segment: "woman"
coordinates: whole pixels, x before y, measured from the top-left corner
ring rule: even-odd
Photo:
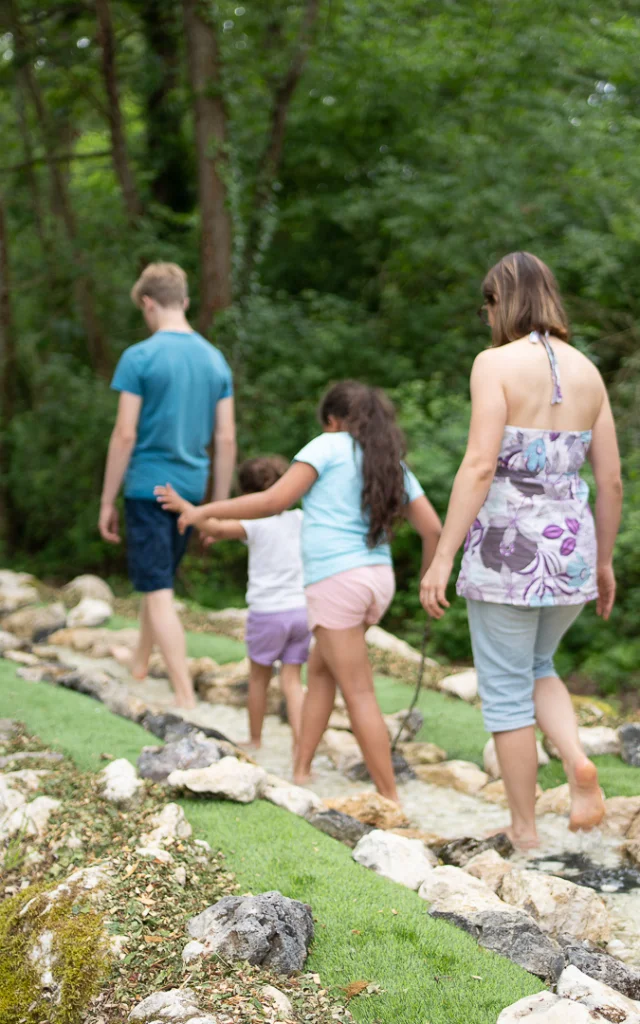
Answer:
[[[455,554],[467,538],[457,590],[467,601],[469,623],[485,724],[494,737],[512,818],[510,837],[523,850],[538,845],[535,817],[536,763],[535,723],[561,753],[571,792],[571,830],[596,828],[605,814],[595,766],[584,754],[569,693],[554,671],[553,657],[560,641],[588,601],[597,600],[597,613],[607,620],[616,597],[612,555],[620,518],[622,491],[615,426],[602,378],[592,363],[569,343],[569,326],[555,279],[547,266],[528,252],[509,254],[490,270],[483,284],[484,308],[492,333],[493,347],[476,357],[471,376],[472,415],[467,450],[453,486],[447,518],[432,565],[421,584],[421,602],[431,617],[440,618],[448,606],[445,594]],[[595,526],[588,502],[588,488],[578,474],[586,458],[591,462],[597,486]]]

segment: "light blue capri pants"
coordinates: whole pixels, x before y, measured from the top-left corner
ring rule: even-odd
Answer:
[[[467,607],[472,646],[486,730],[493,733],[521,729],[535,724],[534,686],[535,680],[556,675],[553,659],[561,639],[583,610],[584,604],[538,607],[522,607],[467,599]]]

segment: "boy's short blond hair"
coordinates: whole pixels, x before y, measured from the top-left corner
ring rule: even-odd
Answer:
[[[131,290],[131,298],[135,305],[141,308],[143,295],[151,298],[163,308],[176,307],[183,308],[188,296],[187,276],[184,270],[175,263],[158,262],[147,265]]]

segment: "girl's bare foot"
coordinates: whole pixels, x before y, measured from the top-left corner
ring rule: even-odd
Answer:
[[[313,779],[311,771],[299,771],[294,770],[293,775],[293,781],[295,785],[303,787],[307,786]]]
[[[135,660],[135,654],[129,648],[122,646],[114,646],[110,648],[111,656],[123,667],[127,668],[133,678],[138,681],[142,681],[146,678],[148,670],[148,665],[139,664]]]
[[[174,706],[182,710],[194,710],[197,706],[197,702],[194,698],[188,699],[180,699],[176,698]]]
[[[585,756],[577,765],[567,770],[571,795],[571,809],[569,827],[571,831],[588,831],[599,826],[605,815],[606,810],[603,795],[599,785],[596,766]]]
[[[497,835],[506,834],[515,849],[521,852],[525,852],[539,847],[540,843],[536,832],[528,833],[516,831],[513,826],[508,826],[493,830],[487,834],[487,838],[491,838]]]
[[[237,745],[240,749],[248,751],[257,751],[261,749],[261,741],[248,740],[250,741],[239,742]]]

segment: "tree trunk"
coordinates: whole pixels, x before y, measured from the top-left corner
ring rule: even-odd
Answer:
[[[115,62],[115,39],[109,4],[109,0],[95,0],[95,5],[98,24],[98,39],[101,50],[103,79],[107,97],[108,120],[112,145],[113,166],[121,188],[128,220],[130,227],[134,225],[141,213],[141,206],[135,185],[127,153],[123,122],[120,104]]]
[[[9,8],[16,57],[23,69],[24,81],[32,102],[45,149],[45,156],[52,187],[52,198],[56,212],[60,218],[73,253],[76,272],[74,291],[83,321],[91,363],[95,371],[104,376],[108,376],[111,369],[107,346],[95,306],[93,282],[87,268],[85,257],[78,242],[76,223],[62,166],[55,158],[57,140],[51,128],[41,91],[25,46],[24,34],[12,0],[2,6]]]
[[[147,65],[145,77],[147,88],[145,99],[147,148],[146,169],[150,176],[150,189],[155,201],[175,212],[191,212],[196,204],[195,175],[195,164],[191,145],[187,143],[183,126],[185,108],[180,89],[182,64],[181,43],[184,30],[179,7],[174,0],[142,0],[138,7],[147,45]]]
[[[0,531],[9,551],[12,550],[15,538],[15,519],[10,489],[7,485],[7,474],[9,467],[6,432],[15,411],[16,399],[16,352],[10,293],[8,242],[3,196],[0,195],[0,441]]]
[[[258,169],[252,207],[247,230],[244,254],[239,284],[239,291],[242,296],[248,291],[264,229],[264,213],[273,193],[273,185],[283,156],[287,117],[292,99],[303,72],[312,42],[322,0],[307,0],[295,46],[287,72],[274,90],[271,107],[270,128],[265,148]]]
[[[227,117],[222,88],[221,64],[215,28],[206,17],[198,0],[183,0],[183,6],[188,52],[187,56],[194,102],[196,145],[201,226],[200,308],[198,326],[201,333],[206,333],[210,328],[216,313],[232,303],[232,223],[227,201],[227,189],[225,178],[228,171],[228,158],[226,150]]]

